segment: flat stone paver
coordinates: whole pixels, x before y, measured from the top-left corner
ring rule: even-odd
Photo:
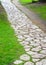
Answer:
[[[21,60],[17,60],[13,63],[17,65],[19,64],[24,62]]]
[[[41,61],[36,63],[36,65],[46,65],[46,59],[44,59]]]
[[[20,59],[26,61],[30,60],[30,56],[26,54],[22,54],[24,55],[20,56]]]
[[[25,65],[33,65],[35,64],[29,61],[24,64]]]
[[[45,52],[46,52],[46,33],[44,33],[45,32],[40,29],[39,27],[32,23],[32,21],[9,0],[5,2],[5,0],[4,1],[2,0],[2,4],[6,11],[8,16],[9,21],[10,21],[11,25],[13,28],[17,36],[18,36],[18,39],[20,41],[20,43],[24,48],[26,53],[26,55],[24,55],[25,53],[19,57],[20,58],[19,61],[16,59],[15,63],[21,64],[20,63],[22,60],[24,60],[23,62],[25,62],[25,59],[28,62],[24,63],[24,65],[28,65],[29,64],[29,65],[35,65],[36,64],[36,65],[46,65],[46,53]],[[33,62],[29,62],[32,56],[32,60]],[[28,56],[28,55],[30,55]],[[23,56],[24,55],[24,56]],[[21,58],[20,57],[21,57]],[[21,60],[21,61],[20,61]],[[28,60],[29,60],[29,61]]]

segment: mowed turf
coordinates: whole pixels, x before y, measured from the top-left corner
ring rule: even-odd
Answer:
[[[32,2],[32,0],[19,0],[21,4],[24,4]]]
[[[10,64],[14,62],[12,61],[19,59],[19,56],[25,53],[24,49],[23,48],[20,44],[17,37],[14,32],[14,31],[11,26],[11,25],[8,20],[7,17],[7,16],[2,6],[0,4],[0,65],[12,65]]]
[[[32,3],[33,1],[37,2],[39,0],[19,0],[21,4],[23,4]]]

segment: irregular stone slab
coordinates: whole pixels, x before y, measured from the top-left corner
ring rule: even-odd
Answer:
[[[22,54],[24,55],[20,56],[20,59],[26,61],[30,60],[30,56],[26,54]]]
[[[35,43],[37,42],[31,41],[31,44],[30,45],[35,47],[40,46],[39,42]]]
[[[21,35],[18,36],[19,39],[23,39],[23,36]]]
[[[27,54],[32,55],[33,55],[37,54],[37,52],[29,51],[28,50]]]
[[[34,39],[35,42],[39,42],[39,39]]]
[[[34,63],[33,63],[29,61],[30,62],[27,62],[23,65],[34,65]]]
[[[35,58],[40,59],[45,57],[45,55],[37,53],[33,55],[32,53],[32,58]]]
[[[46,44],[42,43],[41,44],[42,48],[46,48]]]
[[[29,38],[31,36],[27,35],[24,35],[25,38]]]
[[[38,58],[36,59],[43,58],[45,57],[45,55],[35,52],[31,51],[29,51],[26,53],[32,56],[32,58]]]
[[[46,50],[46,48],[43,48],[43,50]]]
[[[25,45],[24,48],[27,49],[29,48],[30,50],[30,45]]]
[[[46,65],[46,59],[44,59],[36,63],[36,65]]]
[[[23,62],[22,60],[17,60],[13,62],[13,63],[17,65]]]
[[[28,38],[25,40],[29,42],[31,39],[32,38]]]
[[[40,52],[41,54],[45,54],[46,56],[46,50],[41,50]]]
[[[24,48],[27,53],[28,50],[29,52],[31,48],[30,45],[25,45]]]
[[[22,40],[22,43],[24,46],[27,45],[25,46],[29,45],[29,42],[28,42],[24,40],[23,42]]]
[[[46,43],[46,39],[43,40],[41,41]]]
[[[33,62],[37,62],[41,59],[33,59],[32,58]]]
[[[38,31],[42,31],[42,30],[38,28],[39,29],[35,29]]]
[[[31,50],[29,49],[31,48],[26,48],[25,50],[26,52]]]
[[[36,51],[37,52],[41,50],[41,46],[39,46],[34,48],[33,47],[32,51]]]

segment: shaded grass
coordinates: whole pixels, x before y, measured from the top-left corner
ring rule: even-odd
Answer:
[[[24,50],[23,48],[20,44],[17,37],[14,32],[14,31],[10,25],[9,20],[8,22],[7,16],[2,6],[0,4],[0,65],[8,65],[13,62],[13,61],[18,59],[20,55],[21,55],[26,52]]]
[[[35,4],[31,3],[33,4],[29,3],[33,0],[28,1],[30,0],[19,0],[21,4],[25,6],[30,10],[36,13],[41,19],[46,21],[46,3],[41,4],[43,3],[33,3]],[[29,4],[24,4],[24,3],[28,3]],[[35,0],[33,1],[37,1],[39,0]]]
[[[31,4],[27,5],[24,5],[30,10],[31,10],[37,14],[41,19],[46,20],[46,5],[42,4],[37,5],[39,4],[33,5],[35,4]]]

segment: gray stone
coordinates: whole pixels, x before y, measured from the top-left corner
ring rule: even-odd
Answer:
[[[21,35],[18,36],[19,39],[23,39],[23,36]]]
[[[32,58],[35,58],[40,59],[45,57],[45,55],[36,53],[36,54],[33,55],[32,53]]]
[[[36,63],[36,65],[46,65],[46,59],[44,59]]]
[[[38,28],[39,29],[35,29],[38,31],[42,31],[42,30]]]
[[[22,40],[22,44],[27,46],[27,45],[30,43],[24,40],[23,42]]]
[[[46,55],[46,50],[42,50],[42,51],[39,52]]]
[[[33,62],[37,62],[41,59],[33,59]]]
[[[32,51],[36,51],[37,52],[41,50],[41,46],[39,46],[34,48],[33,47]]]
[[[17,60],[13,62],[13,63],[17,65],[23,62],[22,60]]]
[[[30,45],[25,45],[24,47],[25,49],[30,48]]]
[[[37,42],[36,44],[34,41],[33,41],[32,40],[30,45],[36,47],[41,45]]]
[[[20,56],[20,59],[26,61],[30,60],[30,56],[26,54],[24,54]]]
[[[32,39],[28,38],[27,37],[26,41],[30,41]]]
[[[41,41],[46,43],[46,39],[43,40]]]
[[[32,55],[36,55],[37,53],[38,52],[28,51],[27,54]]]
[[[44,48],[46,48],[46,44],[42,43],[41,42],[41,46]]]
[[[24,64],[25,65],[33,65],[35,64],[29,61]]]
[[[30,48],[25,48],[26,53],[28,51],[30,51]]]

